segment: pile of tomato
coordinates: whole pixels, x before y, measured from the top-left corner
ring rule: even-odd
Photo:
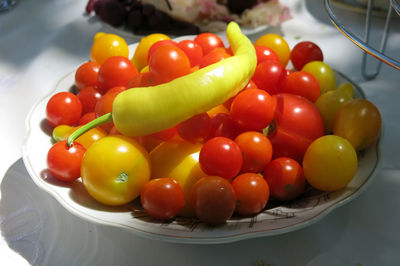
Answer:
[[[75,74],[75,91],[57,93],[48,101],[46,113],[47,121],[54,127],[53,136],[55,143],[48,152],[47,162],[49,171],[54,178],[67,182],[80,178],[89,194],[99,202],[111,206],[127,204],[133,200],[139,199],[145,211],[155,219],[168,220],[180,215],[196,217],[208,224],[222,224],[233,215],[250,216],[262,212],[270,198],[280,201],[294,200],[302,194],[308,186],[325,191],[337,190],[346,186],[356,174],[358,162],[357,153],[370,147],[379,137],[381,126],[380,112],[373,103],[364,99],[354,99],[354,89],[350,83],[336,84],[335,73],[324,61],[321,49],[314,42],[302,41],[291,48],[282,36],[275,34],[262,35],[254,44],[257,57],[257,66],[254,74],[247,85],[234,97],[205,113],[198,114],[169,129],[144,136],[134,138],[121,135],[111,122],[100,125],[81,135],[72,145],[68,145],[66,140],[70,134],[83,125],[104,114],[111,113],[114,97],[125,90],[158,85],[186,75],[231,56],[232,52],[216,34],[203,33],[190,40],[175,41],[163,34],[152,34],[142,39],[131,58],[126,41],[117,35],[98,33],[94,39],[90,60],[80,65]]]

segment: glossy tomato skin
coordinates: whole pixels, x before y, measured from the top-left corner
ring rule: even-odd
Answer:
[[[202,48],[203,54],[204,55],[208,54],[209,52],[215,48],[219,47],[224,48],[224,46],[223,42],[221,38],[215,34],[211,33],[201,33],[195,37],[194,42],[196,43]]]
[[[90,61],[91,62],[86,62],[79,66],[76,72],[75,73],[75,85],[76,87],[79,91],[86,87],[92,86],[93,87],[98,88],[100,85],[98,81],[98,73],[101,65],[99,63]]]
[[[305,179],[302,167],[298,162],[290,158],[286,157],[280,157],[271,161],[266,167],[263,173],[263,177],[267,182],[270,188],[271,197],[281,201],[287,201],[292,200],[296,198],[304,192],[306,185],[306,179]]]
[[[239,147],[233,140],[223,137],[214,137],[205,143],[200,151],[199,157],[199,161],[201,169],[208,175],[213,175],[220,176],[227,179],[231,179],[238,174],[240,170],[242,165],[243,159],[241,151]]]
[[[343,105],[339,110],[335,118],[334,123],[333,132],[335,135],[343,137],[349,141],[357,151],[363,150],[371,146],[378,139],[381,129],[381,116],[377,107],[370,101],[363,99],[354,99]]]
[[[166,45],[170,45],[175,46],[178,44],[175,41],[171,40],[162,40],[155,42],[150,48],[148,52],[147,63],[149,62],[150,57],[153,53],[154,51],[160,47]]]
[[[291,73],[283,80],[281,88],[281,93],[289,93],[299,95],[304,97],[314,103],[318,99],[320,95],[320,87],[317,79],[310,73],[302,71],[297,71],[292,73]]]
[[[229,113],[217,113],[212,116],[211,117],[211,134],[210,138],[215,137],[225,137],[233,140],[241,131],[234,121],[232,117]]]
[[[320,86],[320,93],[322,94],[328,91],[334,90],[336,87],[336,79],[335,74],[333,70],[330,66],[323,62],[319,61],[312,61],[303,66],[305,67],[300,70],[303,71],[308,72],[314,75],[315,78],[317,79]]]
[[[135,66],[128,58],[121,56],[114,56],[109,58],[101,65],[98,76],[99,81],[100,85],[99,89],[100,93],[104,94],[110,89],[114,87],[121,86],[126,86],[129,80],[139,73],[138,72]]]
[[[239,147],[242,152],[243,158],[243,162],[241,170],[241,173],[249,173],[247,172],[257,173],[262,172],[266,166],[271,160],[273,151],[271,142],[266,136],[259,132],[255,131],[248,131],[242,133],[235,138],[235,142],[237,143]]]
[[[206,113],[201,113],[194,116],[178,124],[176,128],[179,136],[188,141],[196,143],[200,143],[205,141],[211,133],[212,128],[210,116]]]
[[[260,37],[255,41],[254,45],[256,46],[260,45],[268,47],[274,51],[278,56],[281,64],[285,67],[287,64],[290,58],[290,48],[288,44],[284,38],[281,35],[272,33],[268,33]]]
[[[120,87],[116,87],[112,88],[98,100],[95,106],[95,110],[96,117],[99,117],[108,113],[112,112],[112,110],[113,102],[116,96],[127,88],[123,86],[118,86]],[[109,122],[101,125],[99,126],[108,132],[112,127],[113,125],[113,122]]]
[[[290,59],[292,63],[296,70],[299,70],[303,68],[303,66],[310,62],[315,61],[323,61],[323,54],[321,49],[318,45],[313,42],[309,41],[303,41],[296,44],[291,51],[290,55]]]
[[[171,219],[177,215],[183,207],[185,203],[184,198],[184,194],[182,189],[177,181],[171,178],[164,177],[166,178],[161,178],[153,179],[146,183],[141,190],[140,196],[141,204],[142,206],[149,215],[157,219],[163,220],[167,220]]]
[[[257,65],[252,80],[257,86],[258,88],[263,90],[271,94],[275,94],[280,92],[280,86],[286,76],[286,71],[284,67],[281,63],[274,61],[267,60]]]
[[[259,64],[263,62],[268,60],[273,61],[280,62],[279,59],[278,55],[270,48],[266,46],[261,45],[257,45],[255,46],[254,47],[256,52],[257,60],[257,64]]]
[[[109,34],[100,32],[95,35],[92,47],[91,48],[91,60],[100,64],[103,64],[109,57],[114,56],[122,56],[127,58],[129,55],[129,49],[128,45],[124,39],[119,36],[114,34]]]
[[[237,198],[237,202],[235,210],[236,213],[245,216],[254,215],[262,211],[266,205],[269,199],[270,193],[269,185],[262,176],[256,173],[245,173],[236,177],[232,182],[232,186],[235,192]]]
[[[235,209],[237,198],[234,190],[230,182],[224,178],[217,176],[206,176],[197,181],[193,186],[191,194],[191,203],[196,216],[204,223],[213,225],[225,223],[233,214]]]
[[[94,87],[93,86],[89,86],[82,89],[81,90],[77,95],[81,102],[82,106],[82,114],[85,114],[90,112],[94,112],[94,109],[97,102],[101,97],[101,95],[99,91]]]
[[[176,45],[183,50],[189,59],[192,67],[199,65],[200,61],[203,56],[203,51],[200,45],[195,42],[192,40],[182,40]]]
[[[80,170],[82,162],[86,150],[80,143],[75,143],[69,148],[65,139],[56,143],[52,146],[48,152],[47,157],[47,163],[48,169],[51,175],[59,180],[67,182],[73,181],[80,177]]]
[[[324,129],[322,117],[315,105],[303,97],[297,95],[281,93],[273,96],[276,103],[274,118],[274,128],[268,136],[273,146],[273,158],[282,157],[289,157],[301,163],[304,154],[309,145],[316,139],[320,137],[324,134]]]
[[[134,139],[121,135],[115,135],[102,138],[91,145],[87,150],[82,163],[81,172],[83,184],[90,195],[98,201],[106,205],[115,206],[126,204],[138,197],[142,187],[150,180],[150,166],[148,153]]]
[[[333,135],[326,135],[315,140],[308,148],[304,156],[303,165],[304,174],[309,184],[316,189],[324,191],[333,191],[344,188],[354,177],[357,171],[358,164],[358,160],[356,152],[351,143],[341,137]]]
[[[225,48],[224,48],[219,47],[215,48],[205,55],[200,59],[199,66],[201,68],[203,68],[207,66],[218,62],[222,60],[230,57],[231,55],[226,52]]]
[[[269,125],[273,118],[274,114],[275,104],[270,94],[262,90],[258,89],[247,89],[240,92],[234,99],[231,106],[231,114],[233,119],[240,129],[248,131],[259,131],[263,129]]]
[[[46,108],[46,116],[47,120],[53,128],[54,127],[64,124],[65,125],[73,126],[77,124],[81,116],[82,112],[82,105],[78,97],[72,93],[68,92],[59,92],[51,97],[48,102]]]

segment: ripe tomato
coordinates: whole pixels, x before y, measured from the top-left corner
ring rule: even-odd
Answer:
[[[308,148],[304,156],[303,165],[304,174],[309,184],[318,190],[329,191],[337,190],[343,188],[352,180],[356,173],[358,161],[356,152],[350,142],[341,137],[333,135],[326,135],[315,140]]]
[[[107,132],[101,128],[100,127],[96,127],[89,130],[77,138],[75,141],[85,147],[86,149],[92,144],[96,141],[106,136],[107,134]],[[82,126],[78,126],[74,128],[72,128],[72,130],[68,132],[68,136],[81,127]]]
[[[277,34],[272,33],[268,33],[260,37],[255,41],[254,46],[259,46],[259,45],[268,47],[272,49],[278,56],[281,63],[284,68],[286,66],[290,58],[290,48],[288,44],[285,39],[281,36]]]
[[[131,138],[120,135],[114,135],[105,137],[95,142],[88,148],[82,162],[81,172],[83,184],[90,195],[98,201],[106,205],[114,206],[126,204],[138,197],[141,190],[150,178],[150,166],[148,154],[136,141]]]
[[[256,214],[262,211],[266,205],[269,199],[270,193],[269,185],[268,184],[263,177],[256,173],[245,173],[236,177],[232,182],[232,186],[235,192],[237,198],[237,202],[236,206],[235,211],[238,214],[247,216]]]
[[[89,86],[82,89],[81,90],[77,95],[82,105],[82,114],[87,114],[85,113],[93,112],[95,108],[95,106],[97,102],[101,97],[101,95],[99,91],[94,87],[93,86]]]
[[[101,65],[99,63],[90,61],[90,62],[83,63],[83,64],[79,66],[75,73],[75,85],[76,87],[79,91],[86,87],[92,86],[93,87],[97,88],[100,86],[98,80],[98,73]]]
[[[269,133],[269,138],[271,141],[273,148],[273,158],[282,157],[289,157],[301,163],[304,154],[308,146],[316,139],[322,136],[324,133],[323,121],[321,115],[315,105],[303,97],[297,95],[281,93],[273,96],[276,104],[274,119],[274,126],[272,126],[272,132]]]
[[[59,92],[51,97],[48,102],[46,108],[46,118],[52,127],[55,127],[62,124],[66,125],[73,126],[77,124],[81,116],[82,112],[82,105],[78,97],[72,93],[68,92]]]
[[[224,59],[229,58],[231,55],[226,52],[225,48],[217,47],[212,50],[201,58],[199,63],[199,67],[202,68],[220,61]]]
[[[286,157],[280,157],[271,161],[266,167],[264,171],[263,175],[268,184],[270,189],[271,197],[281,201],[288,201],[296,198],[304,192],[306,185],[306,179],[305,179],[302,167],[298,162],[290,158]]]
[[[126,88],[122,86],[120,87],[115,87],[111,89],[98,100],[95,107],[95,111],[96,117],[99,117],[105,114],[112,112],[113,101],[118,94],[126,89]],[[103,124],[99,126],[104,129],[107,133],[112,128],[113,124],[113,122],[108,122],[110,123]]]
[[[281,88],[281,92],[286,93],[290,93],[302,96],[306,98],[312,102],[316,101],[320,95],[320,87],[317,79],[310,73],[302,71],[298,71],[291,73],[283,80]]]
[[[284,66],[278,62],[267,60],[257,65],[252,80],[256,84],[258,88],[264,90],[270,94],[275,94],[280,92],[280,85],[287,75]]]
[[[78,125],[82,125],[86,124],[91,121],[95,119],[96,117],[96,116],[95,112],[90,112],[88,113],[87,113],[82,116],[81,117],[78,123]]]
[[[177,125],[177,131],[180,137],[191,142],[197,142],[199,143],[204,141],[208,138],[211,133],[212,128],[210,116],[206,113],[201,113],[190,118],[182,122]]]
[[[158,48],[154,52],[150,57],[149,62],[149,71],[154,74],[155,78],[160,80],[162,82],[167,82],[179,77],[189,74],[191,71],[190,61],[186,55],[179,47],[170,45],[166,45]]]
[[[126,86],[129,80],[139,73],[134,65],[134,64],[125,57],[119,56],[114,56],[109,58],[104,62],[100,68],[98,76],[99,81],[100,85],[99,91],[104,94],[111,88],[118,86]]]
[[[310,41],[304,41],[297,43],[293,48],[290,54],[290,59],[295,69],[298,70],[302,69],[304,65],[305,65],[310,62],[315,61],[323,61],[323,55],[322,51],[319,46],[314,43]]]
[[[308,63],[300,70],[303,71],[308,72],[314,75],[315,78],[317,79],[320,86],[320,93],[322,94],[328,91],[333,90],[336,88],[336,81],[335,74],[331,67],[325,63],[320,61],[313,61]]]
[[[369,147],[376,142],[381,130],[381,116],[377,107],[370,101],[363,99],[354,99],[343,105],[339,110],[334,121],[333,133],[346,139],[350,142],[357,151],[363,150]]]
[[[75,143],[69,148],[65,139],[56,143],[52,146],[48,152],[47,157],[47,163],[48,169],[51,175],[59,180],[68,182],[73,181],[80,177],[80,170],[83,158],[86,150],[83,146],[78,143]]]
[[[235,138],[235,142],[237,143],[239,147],[242,152],[243,160],[241,171],[243,173],[249,172],[258,173],[263,171],[266,166],[271,160],[273,151],[272,150],[272,145],[270,141],[266,136],[259,132],[253,131],[249,131],[242,133]]]
[[[197,181],[192,188],[191,199],[191,204],[197,217],[203,222],[207,224],[220,224],[224,223],[233,215],[237,200],[234,189],[229,181],[219,176],[206,176]]]
[[[279,59],[278,55],[270,48],[266,46],[260,45],[255,45],[254,47],[256,52],[257,60],[257,64],[259,64],[263,62],[268,60],[273,61],[280,62]]]
[[[199,65],[200,61],[203,56],[203,51],[200,45],[195,42],[192,40],[182,40],[176,45],[183,50],[189,59],[192,67]]]
[[[196,43],[202,48],[203,54],[204,55],[208,54],[211,51],[215,48],[219,47],[224,48],[224,44],[221,38],[215,34],[211,33],[201,33],[194,38],[194,42]]]
[[[154,51],[160,47],[166,45],[170,45],[175,46],[178,44],[175,41],[171,40],[161,40],[156,42],[150,47],[150,48],[148,52],[147,61],[147,65],[149,62],[150,56],[152,55]],[[144,68],[140,71],[142,72],[145,68]]]
[[[262,90],[258,89],[247,89],[240,92],[234,99],[231,106],[231,113],[232,117],[235,122],[242,130],[253,131],[259,131],[263,129],[270,124],[273,118],[275,106],[271,96],[266,92]]]
[[[236,176],[239,172],[241,168],[243,160],[241,151],[238,145],[232,140],[227,138],[221,137],[214,137],[205,143],[200,151],[199,160],[200,165],[202,170],[208,175],[214,175],[223,177],[227,179],[231,179]]]
[[[177,136],[177,130],[176,126],[169,129],[163,130],[162,131],[151,134],[151,136],[155,136],[154,137],[163,141],[166,141],[173,138],[173,137]]]
[[[153,179],[146,183],[141,190],[140,196],[141,204],[145,211],[151,216],[157,219],[164,220],[172,219],[174,217],[178,214],[185,204],[183,191],[178,182],[171,178],[159,178],[157,179]]]
[[[127,44],[125,40],[118,35],[99,32],[94,36],[94,40],[91,49],[91,60],[100,64],[103,64],[109,57],[114,56],[122,56],[128,59],[129,53],[129,49]]]
[[[227,113],[215,113],[211,118],[211,133],[210,138],[217,137],[225,137],[233,140],[241,131],[236,124],[233,119],[231,115]]]

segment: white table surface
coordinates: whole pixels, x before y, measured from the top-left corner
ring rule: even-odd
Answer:
[[[0,123],[1,127],[0,178],[1,183],[0,222],[0,265],[253,265],[364,265],[400,265],[400,208],[400,153],[398,103],[400,96],[400,72],[384,65],[379,76],[373,81],[364,81],[361,74],[361,63],[362,51],[342,35],[330,22],[320,0],[281,0],[291,8],[293,19],[276,28],[269,30],[282,33],[291,45],[300,40],[311,40],[319,44],[324,53],[326,62],[358,83],[365,92],[367,97],[379,107],[383,118],[384,134],[382,142],[381,167],[371,185],[359,197],[332,212],[320,221],[303,229],[277,236],[250,239],[232,243],[212,245],[178,244],[150,240],[117,228],[90,223],[71,214],[50,196],[35,185],[28,174],[21,158],[21,149],[26,132],[25,119],[33,104],[49,91],[62,76],[89,58],[92,38],[97,31],[111,31],[96,20],[84,16],[85,0],[20,0],[19,6],[9,12],[0,14]],[[393,20],[392,32],[389,38],[387,54],[400,60],[400,18]],[[363,15],[337,8],[342,21],[357,33],[361,32],[364,24]],[[379,38],[383,23],[381,19],[375,19],[373,25],[373,37]],[[131,44],[135,40],[127,38]]]

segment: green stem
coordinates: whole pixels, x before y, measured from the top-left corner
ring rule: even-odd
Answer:
[[[113,121],[112,118],[112,113],[108,113],[95,119],[86,124],[79,128],[75,131],[68,137],[67,142],[68,147],[71,147],[73,143],[77,138],[91,129],[97,126]]]

